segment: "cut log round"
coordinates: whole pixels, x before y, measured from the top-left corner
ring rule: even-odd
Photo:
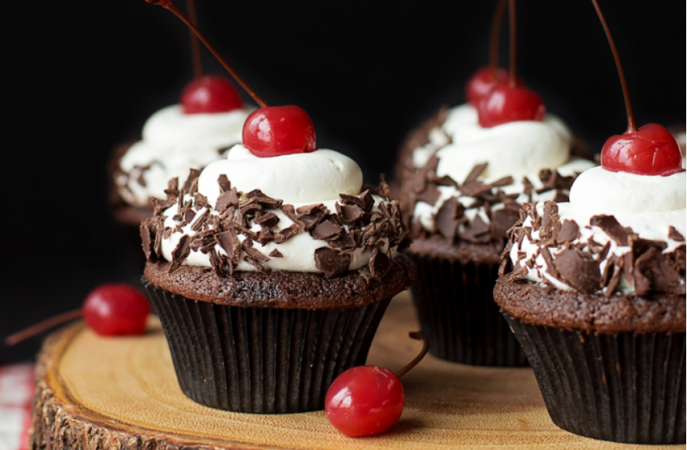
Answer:
[[[281,415],[242,414],[211,409],[195,403],[183,395],[177,384],[166,342],[157,320],[151,319],[148,332],[142,337],[105,338],[96,336],[81,323],[74,324],[49,337],[38,359],[31,449],[85,448],[93,450],[118,449],[183,450],[200,449],[350,449],[455,448],[505,446],[512,448],[610,449],[631,447],[583,438],[558,429],[550,420],[531,370],[470,367],[441,361],[429,356],[403,379],[406,395],[406,406],[401,420],[390,430],[380,435],[362,439],[347,438],[332,429],[323,412]],[[404,293],[393,300],[375,338],[368,362],[396,371],[415,356],[422,344],[407,337],[407,333],[418,328],[408,294]],[[635,446],[644,450],[651,447]]]

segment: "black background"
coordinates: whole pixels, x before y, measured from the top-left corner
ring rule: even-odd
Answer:
[[[140,0],[74,0],[67,2],[4,2],[0,20],[0,108],[2,115],[0,146],[3,155],[2,286],[0,293],[0,338],[53,314],[78,307],[90,289],[102,282],[136,281],[135,252],[127,247],[107,211],[105,164],[113,145],[136,137],[145,119],[154,111],[173,102],[192,76],[187,29],[171,13]],[[318,134],[318,146],[336,149],[355,158],[362,165],[367,182],[376,182],[378,172],[390,172],[396,148],[408,130],[441,105],[462,103],[465,79],[486,61],[493,1],[369,1],[225,1],[197,0],[200,28],[244,77],[271,105],[298,104],[311,114]],[[623,133],[626,122],[623,100],[611,53],[589,0],[564,1],[524,0],[518,2],[518,66],[521,77],[543,97],[548,109],[562,117],[575,132],[598,150],[609,135]],[[681,0],[602,2],[622,58],[638,122],[671,125],[685,122],[685,2]],[[32,357],[41,340],[37,338],[10,349],[0,348],[0,363]],[[203,53],[207,72],[225,73],[208,52]],[[502,64],[507,64],[506,27],[502,35]]]

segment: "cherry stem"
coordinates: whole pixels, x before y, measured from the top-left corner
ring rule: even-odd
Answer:
[[[261,107],[269,107],[269,104],[260,97],[235,71],[208,41],[192,22],[191,23],[185,15],[168,0],[146,0],[152,3],[157,4],[167,9],[173,13],[193,31],[193,32],[207,48],[242,87],[256,102]]]
[[[401,377],[411,370],[424,358],[427,353],[429,349],[429,339],[423,331],[417,331],[413,332],[409,332],[409,337],[416,340],[423,340],[423,347],[419,354],[410,362],[404,367],[394,374],[399,378]]]
[[[78,309],[55,316],[12,335],[5,339],[5,343],[7,346],[11,346],[30,338],[58,325],[83,316],[82,309]]]
[[[636,124],[632,108],[628,89],[625,76],[617,50],[616,46],[604,16],[598,4],[597,0],[591,0],[594,6],[605,33],[613,54],[620,79],[625,103],[628,120],[628,127],[626,134],[637,132]]]
[[[510,39],[510,56],[509,79],[509,83],[510,87],[514,88],[517,86],[516,79],[516,23],[515,0],[509,0],[509,17]]]
[[[194,69],[194,77],[197,83],[201,81],[203,74],[202,63],[200,51],[200,44],[196,35],[189,29],[193,65]],[[186,0],[186,3],[189,19],[193,24],[197,24],[197,18],[194,0]]]
[[[506,4],[506,0],[498,0],[492,21],[490,37],[489,56],[489,67],[494,75],[498,67],[498,55],[500,31]]]

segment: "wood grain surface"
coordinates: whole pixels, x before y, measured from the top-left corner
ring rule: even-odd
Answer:
[[[105,338],[96,336],[80,322],[53,335],[47,340],[37,366],[37,387],[31,448],[115,448],[198,449],[231,448],[254,449],[423,449],[503,448],[578,449],[648,449],[653,447],[616,444],[583,438],[558,429],[549,418],[531,369],[478,368],[444,362],[429,356],[403,378],[406,395],[406,406],[400,421],[390,430],[378,436],[353,439],[341,435],[330,426],[323,412],[283,415],[260,415],[233,413],[207,408],[191,401],[182,394],[177,384],[165,338],[156,319],[151,319],[148,332],[142,337]],[[381,324],[367,362],[397,371],[416,354],[422,344],[407,337],[407,333],[418,328],[409,295],[405,292],[393,300]]]

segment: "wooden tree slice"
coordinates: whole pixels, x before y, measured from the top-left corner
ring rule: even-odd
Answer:
[[[583,438],[560,430],[550,420],[535,380],[530,369],[477,368],[444,362],[429,356],[403,379],[406,395],[406,407],[401,419],[389,432],[363,439],[348,438],[333,430],[323,412],[283,415],[258,415],[226,412],[202,406],[185,397],[178,387],[166,342],[158,321],[152,319],[147,334],[141,337],[104,338],[96,336],[80,322],[49,337],[38,359],[31,448],[144,449],[306,449],[401,449],[417,447],[432,449],[490,448],[595,449],[636,448],[646,450],[650,446],[628,446]],[[407,333],[418,328],[409,295],[404,293],[392,301],[371,349],[368,363],[396,370],[415,356],[421,344],[408,338]]]

